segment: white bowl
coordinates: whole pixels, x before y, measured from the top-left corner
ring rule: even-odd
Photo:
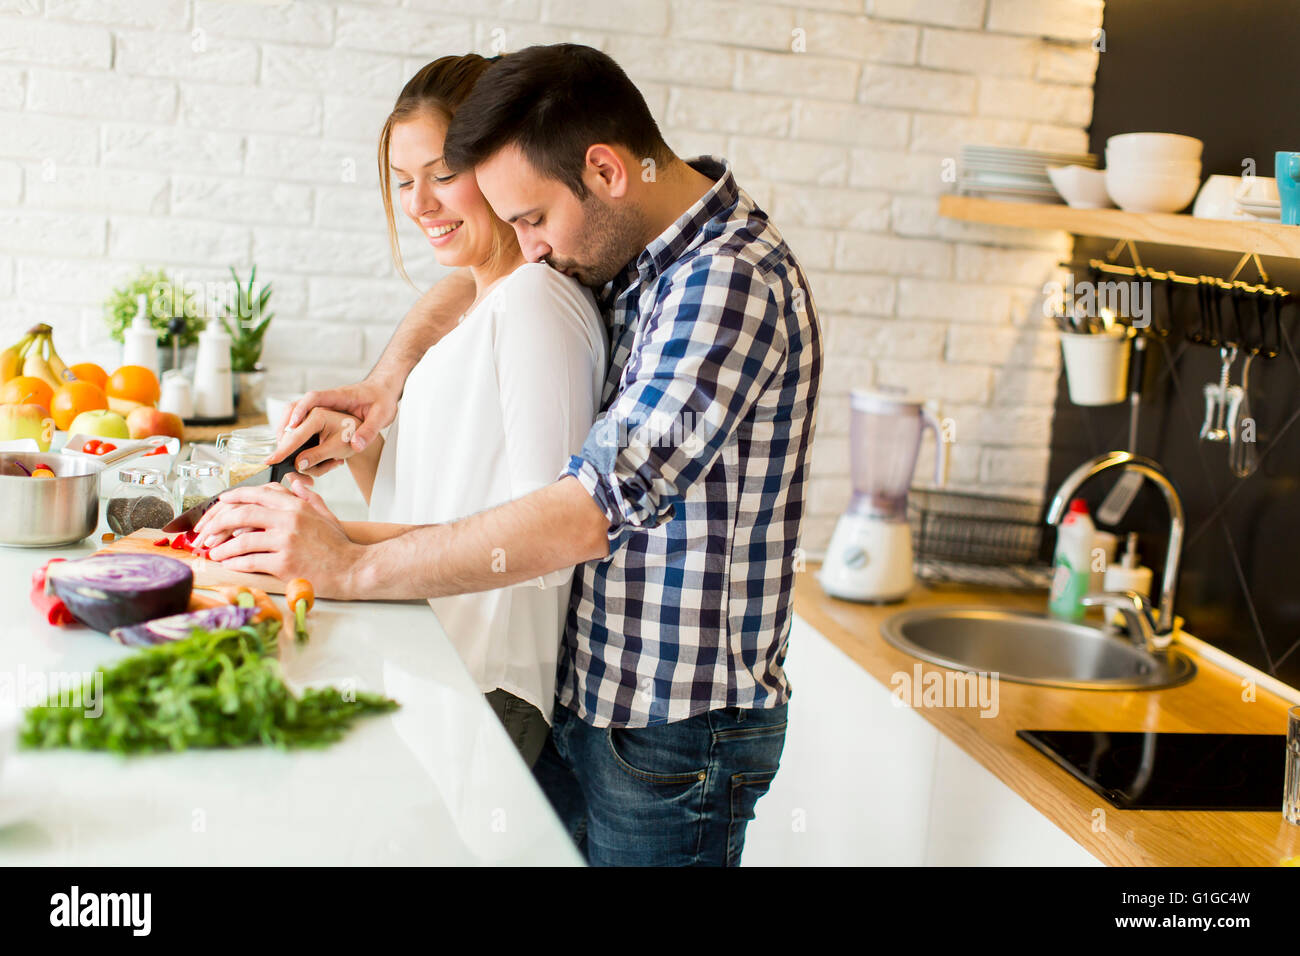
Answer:
[[[1251,218],[1240,211],[1237,205],[1236,193],[1243,187],[1242,177],[1219,175],[1212,175],[1205,182],[1198,193],[1193,208],[1192,215],[1197,218],[1227,220],[1243,220]]]
[[[1179,134],[1138,132],[1115,135],[1107,139],[1107,154],[1121,160],[1156,161],[1183,160],[1200,160],[1204,143],[1196,138]]]
[[[1106,168],[1145,174],[1178,174],[1199,176],[1201,169],[1201,162],[1197,160],[1186,160],[1156,161],[1119,158],[1107,154]]]
[[[1122,210],[1133,212],[1177,212],[1186,207],[1196,194],[1200,184],[1197,176],[1149,174],[1144,174],[1108,169],[1106,173],[1106,184],[1109,195]]]
[[[1275,203],[1279,201],[1279,193],[1276,179],[1272,177],[1253,176],[1248,178],[1239,176],[1240,186],[1233,196],[1236,200],[1259,203]]]
[[[1103,171],[1076,165],[1047,167],[1047,175],[1059,194],[1073,208],[1092,209],[1114,207],[1110,198],[1106,188],[1105,175]]]

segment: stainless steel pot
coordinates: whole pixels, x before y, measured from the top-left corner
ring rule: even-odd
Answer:
[[[144,446],[112,452],[97,459],[78,454],[11,452],[0,453],[0,546],[21,547],[54,547],[77,543],[93,533],[99,522],[99,476],[105,468],[144,454],[167,439],[159,438]],[[20,474],[17,463],[31,471],[43,463],[55,473],[54,478],[33,478]]]

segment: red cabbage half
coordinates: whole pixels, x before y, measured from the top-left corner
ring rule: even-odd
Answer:
[[[113,639],[126,646],[146,646],[179,640],[189,637],[196,627],[206,630],[237,629],[247,624],[257,612],[257,608],[225,605],[160,618],[136,625],[115,628],[109,633]]]
[[[193,573],[186,564],[173,558],[144,554],[123,553],[90,556],[82,559],[52,563],[47,574],[47,589],[61,599],[76,619],[101,632],[183,612],[187,608],[193,585]]]

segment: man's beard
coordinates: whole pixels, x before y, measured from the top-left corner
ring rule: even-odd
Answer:
[[[623,271],[631,260],[641,252],[645,245],[644,216],[634,208],[620,209],[602,202],[590,195],[583,205],[584,216],[582,231],[589,244],[580,254],[580,259],[561,259],[553,255],[545,258],[547,265],[571,276],[589,288],[599,289]]]

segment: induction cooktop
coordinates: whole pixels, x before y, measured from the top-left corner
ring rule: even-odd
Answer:
[[[1145,810],[1198,810],[1281,811],[1286,753],[1285,735],[1019,730],[1016,735],[1040,751],[1117,808]]]

